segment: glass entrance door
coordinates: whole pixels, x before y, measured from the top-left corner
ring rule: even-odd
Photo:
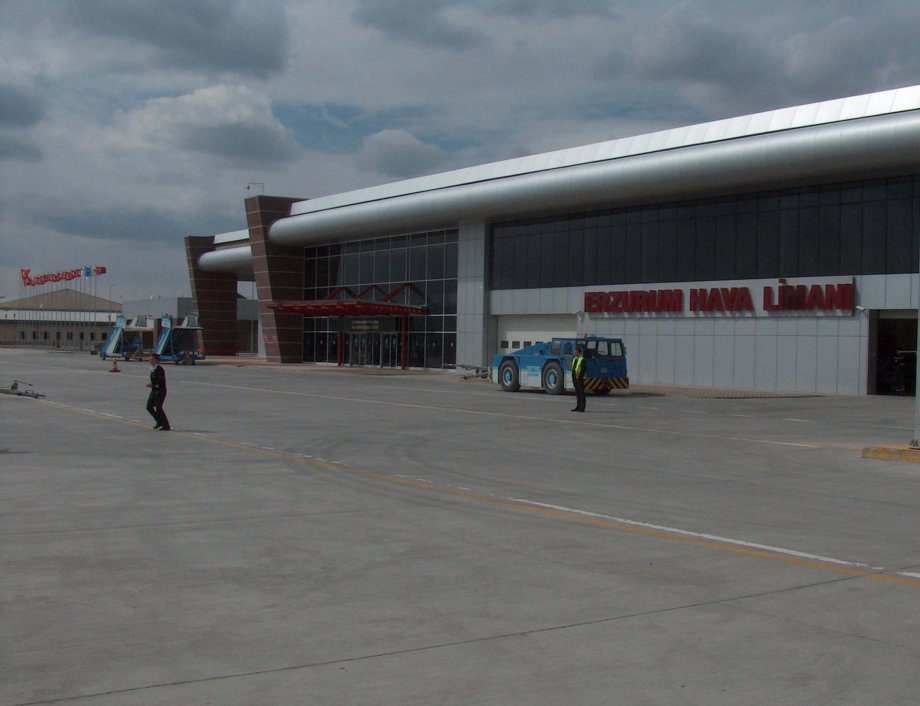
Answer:
[[[360,367],[370,366],[383,367],[401,367],[401,356],[400,333],[383,333],[373,332],[371,333],[355,333],[347,335],[348,341],[345,347],[344,358],[349,366]]]
[[[401,367],[401,357],[400,334],[396,333],[386,333],[380,335],[381,341],[381,367]]]

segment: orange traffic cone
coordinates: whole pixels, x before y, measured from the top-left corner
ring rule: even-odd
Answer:
[[[109,372],[121,372],[119,368],[118,367],[117,358],[113,358],[113,366],[110,370]]]

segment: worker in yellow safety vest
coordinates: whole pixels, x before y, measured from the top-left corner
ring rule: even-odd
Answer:
[[[583,356],[583,349],[577,346],[575,350],[575,355],[572,362],[572,379],[577,398],[576,407],[570,411],[577,412],[584,412],[586,403],[585,390],[586,371],[585,360]]]

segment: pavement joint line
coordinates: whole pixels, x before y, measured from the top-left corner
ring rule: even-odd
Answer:
[[[525,499],[469,491],[456,486],[439,483],[429,479],[413,478],[357,468],[343,463],[334,463],[292,452],[265,449],[257,445],[219,439],[176,431],[177,435],[221,446],[295,461],[336,473],[429,491],[482,504],[521,511],[574,523],[593,526],[679,542],[823,571],[907,586],[920,587],[920,579],[901,572],[884,569],[878,570],[865,563],[854,562],[782,548],[658,525]],[[66,410],[112,420],[96,410],[52,402],[56,406]],[[144,423],[132,420],[116,420],[137,427],[146,427]]]

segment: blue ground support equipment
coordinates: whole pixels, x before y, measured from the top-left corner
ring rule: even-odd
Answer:
[[[197,325],[197,317],[192,316],[188,317],[179,325],[175,324],[171,316],[166,315],[161,318],[161,333],[154,352],[158,353],[161,361],[171,361],[177,364],[192,364],[205,358],[205,353],[203,347],[203,329]]]
[[[511,392],[524,388],[541,388],[549,394],[562,394],[567,388],[572,389],[571,370],[575,347],[583,348],[586,368],[586,390],[601,395],[607,394],[613,389],[627,389],[629,385],[625,346],[621,339],[589,336],[578,338],[554,338],[548,343],[539,343],[513,352],[496,354],[492,360],[491,379],[501,386],[503,390]]]
[[[133,358],[138,359],[142,358],[144,353],[145,333],[148,339],[148,345],[153,332],[153,327],[147,326],[144,317],[139,317],[127,324],[123,314],[117,314],[115,325],[100,349],[99,354],[100,359],[112,358],[116,360],[120,358],[126,361]]]

